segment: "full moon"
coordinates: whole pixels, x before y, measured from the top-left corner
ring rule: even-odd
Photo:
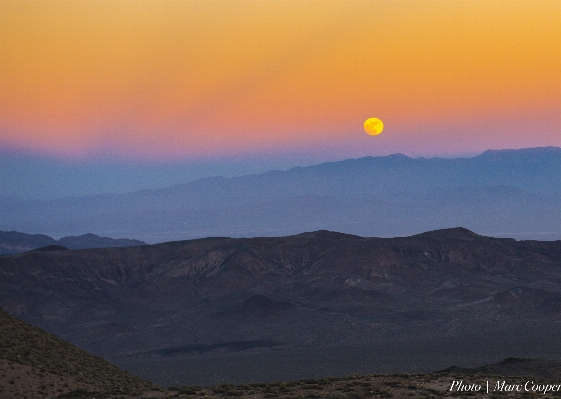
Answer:
[[[383,128],[383,123],[380,119],[376,118],[368,118],[364,123],[364,129],[367,134],[372,135],[378,135],[382,132]]]

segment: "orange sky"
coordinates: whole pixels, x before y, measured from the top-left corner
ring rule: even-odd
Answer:
[[[381,154],[395,152],[425,155],[472,153],[489,148],[512,148],[550,145],[561,146],[561,1],[184,1],[0,1],[0,147],[29,150],[66,157],[83,157],[105,153],[143,159],[175,158],[184,159],[310,148],[349,148],[349,154]],[[384,120],[385,131],[378,137],[369,137],[361,130],[364,119],[374,116]]]

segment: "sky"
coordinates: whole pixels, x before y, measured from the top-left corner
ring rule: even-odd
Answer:
[[[81,1],[1,1],[0,6],[0,143],[2,196],[41,198],[130,190],[175,184],[211,175],[229,176],[356,157],[401,153],[411,156],[469,156],[491,149],[561,146],[561,0],[552,1],[445,1],[429,0],[395,1],[272,1]],[[363,121],[374,116],[384,121],[384,131],[378,136],[368,136],[363,130]]]

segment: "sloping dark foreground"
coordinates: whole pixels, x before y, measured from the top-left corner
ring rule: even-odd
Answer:
[[[24,398],[29,399],[60,398],[129,399],[187,397],[221,398],[242,396],[253,399],[261,399],[274,397],[297,398],[301,397],[331,399],[401,398],[442,396],[450,393],[453,381],[465,381],[466,385],[495,383],[496,379],[509,379],[508,384],[523,384],[533,378],[530,387],[560,387],[555,381],[561,374],[561,363],[545,360],[510,358],[498,363],[472,369],[452,367],[442,372],[411,375],[407,374],[391,375],[376,374],[336,376],[280,382],[260,382],[241,384],[224,383],[219,386],[204,387],[197,385],[174,386],[164,389],[137,378],[41,330],[11,316],[0,309],[0,399]]]
[[[490,384],[491,389],[507,384],[506,392],[501,392],[501,397],[507,397],[509,388],[517,384],[523,391],[549,388],[547,397],[557,396],[558,380],[561,375],[561,363],[548,360],[509,358],[497,363],[471,369],[467,368],[451,367],[441,372],[426,374],[398,374],[390,375],[376,374],[336,376],[280,382],[235,384],[228,383],[217,386],[204,387],[191,384],[163,389],[141,380],[39,329],[8,315],[0,309],[0,376],[0,399],[24,398],[28,399],[65,398],[131,399],[183,397],[205,397],[220,398],[241,396],[253,399],[261,399],[275,397],[296,398],[301,397],[331,399],[402,398],[444,396],[448,395],[463,396],[465,392],[454,386],[459,381],[470,387],[479,385],[479,394],[483,393]],[[536,392],[514,392],[515,396]]]
[[[136,247],[24,253],[0,258],[0,306],[23,319],[160,384],[213,383],[224,381],[279,380],[375,372],[428,372],[457,364],[467,367],[498,361],[507,357],[543,357],[561,361],[561,242],[520,241],[483,237],[461,228],[391,239],[368,238],[323,231],[287,237],[243,239],[213,238]]]
[[[0,381],[0,398],[33,397],[46,397],[50,398],[78,390],[118,395],[134,392],[145,392],[157,387],[152,384],[118,368],[105,360],[90,354],[56,337],[13,317],[0,309],[0,367],[2,371]]]

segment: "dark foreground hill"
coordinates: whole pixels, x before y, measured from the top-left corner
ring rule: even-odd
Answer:
[[[151,380],[166,385],[189,383],[212,384],[224,381],[246,381],[287,380],[356,373],[428,372],[460,363],[467,367],[498,361],[507,357],[544,357],[561,360],[561,256],[561,241],[545,242],[490,238],[457,228],[392,239],[368,238],[323,231],[287,237],[246,239],[212,238],[135,247],[23,253],[0,258],[0,306],[25,320]]]
[[[40,234],[29,234],[12,231],[8,232],[0,231],[0,255],[14,254],[47,247],[56,246],[61,246],[70,249],[105,248],[112,247],[120,247],[146,245],[143,241],[128,239],[115,239],[107,237],[101,237],[90,233],[77,236],[69,236],[56,240],[46,235]]]
[[[287,398],[357,399],[376,398],[422,398],[452,395],[461,397],[465,394],[456,384],[461,381],[467,386],[479,386],[482,394],[490,381],[491,390],[500,388],[500,383],[517,384],[523,388],[524,393],[535,394],[532,390],[543,389],[536,393],[548,399],[557,393],[558,383],[555,379],[561,375],[561,364],[553,361],[529,359],[507,359],[499,363],[472,369],[452,367],[443,372],[427,374],[408,374],[386,375],[374,374],[339,377],[331,376],[321,378],[282,382],[255,382],[243,384],[224,383],[218,386],[205,387],[191,384],[163,389],[139,379],[71,345],[8,315],[0,309],[0,399],[88,398],[109,399],[176,398],[199,397],[211,398],[244,397],[259,399],[282,397]],[[501,397],[514,397],[521,392],[508,392],[501,392]],[[543,395],[544,386],[549,389],[548,395]]]
[[[0,309],[0,398],[13,399],[17,397],[37,398],[44,397],[50,398],[79,390],[117,395],[136,392],[144,392],[158,387],[116,367],[105,360],[90,354],[41,330],[13,317]]]
[[[510,358],[498,363],[472,369],[452,367],[442,372],[427,374],[408,374],[386,375],[377,374],[359,375],[355,374],[343,377],[329,376],[323,378],[281,382],[255,382],[243,384],[224,383],[218,386],[205,387],[191,384],[163,389],[146,382],[39,329],[14,318],[0,309],[0,399],[83,398],[113,399],[170,398],[203,397],[209,398],[246,397],[254,399],[277,398],[365,399],[370,398],[422,398],[452,395],[463,396],[463,392],[453,385],[454,381],[461,381],[470,386],[479,385],[484,391],[489,381],[491,389],[507,379],[509,385],[518,384],[527,388],[532,394],[532,387],[550,387],[549,396],[537,391],[543,397],[548,398],[557,393],[554,389],[560,384],[555,379],[561,377],[561,363],[544,360]],[[501,392],[502,398],[520,392]]]

